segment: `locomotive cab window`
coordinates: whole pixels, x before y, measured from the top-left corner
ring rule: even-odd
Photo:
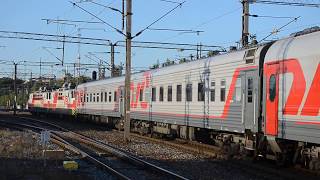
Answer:
[[[204,101],[205,97],[205,90],[204,83],[198,83],[198,101]]]
[[[271,76],[269,80],[269,98],[272,103],[275,99],[276,93],[276,78],[274,74],[272,75]]]

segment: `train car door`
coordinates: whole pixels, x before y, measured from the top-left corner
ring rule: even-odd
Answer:
[[[242,117],[242,121],[244,124],[245,129],[255,130],[256,125],[256,121],[257,101],[257,91],[258,83],[257,74],[257,70],[251,70],[249,71],[245,71],[242,75]]]
[[[120,86],[119,99],[119,108],[120,116],[124,116],[124,107],[125,109],[124,104],[124,93],[125,91],[124,86]]]
[[[266,101],[265,112],[266,119],[265,123],[265,133],[268,135],[276,136],[278,133],[278,110],[279,90],[279,63],[274,63],[270,64],[266,64],[265,67],[265,82],[266,86],[265,91],[265,96]]]

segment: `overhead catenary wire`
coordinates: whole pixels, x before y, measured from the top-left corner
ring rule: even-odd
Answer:
[[[191,33],[195,33],[199,34],[200,33],[205,31],[199,30],[192,30],[188,29],[190,30],[178,29],[163,28],[148,28],[149,30],[160,31],[171,31],[176,32]]]
[[[87,1],[89,2],[103,7],[108,8],[112,10],[121,14],[123,14],[123,12],[118,9],[108,6],[102,4],[92,1]]]
[[[79,43],[88,45],[109,46],[110,46],[110,40],[106,39],[86,37],[70,36],[59,35],[49,34],[45,34],[25,32],[9,31],[1,31],[0,29],[0,38],[19,39],[54,42],[61,42],[77,44]],[[188,50],[193,50],[191,51],[197,50],[198,45],[192,44],[167,43],[163,42],[153,42],[133,41],[134,45],[132,45],[132,47],[139,48],[160,49],[175,50],[181,50],[179,49]],[[218,48],[223,50],[223,47],[219,46],[202,45],[200,46],[208,49],[202,49],[202,51],[210,51],[213,50],[209,48]],[[119,42],[116,46],[119,47],[125,47],[125,41],[120,41]],[[120,42],[124,43],[120,45]],[[190,46],[188,47],[183,47],[185,46]]]
[[[170,3],[176,4],[180,4],[180,2],[168,0],[158,0],[160,1]]]
[[[138,36],[153,25],[162,19],[175,10],[179,7],[180,7],[187,1],[184,1],[178,4],[178,5],[173,8],[157,19],[153,22],[143,29],[141,30],[132,37],[132,39]]]
[[[199,24],[191,28],[192,29],[198,28],[206,25],[214,21],[226,16],[234,13],[240,10],[243,7],[239,7],[230,11],[228,11],[220,15],[214,17]],[[186,33],[181,33],[181,32],[175,35],[165,39],[160,42],[162,42],[175,38],[184,34]]]
[[[76,20],[59,19],[47,19],[43,18],[45,19],[40,19],[46,21],[48,25],[49,24],[53,22],[68,22],[77,23],[81,23],[96,24],[103,24],[103,22],[94,21],[90,21]]]
[[[278,32],[285,27],[294,22],[298,20],[301,16],[299,16],[295,18],[289,22],[277,29],[275,29],[277,30],[270,33],[270,34],[263,38],[257,43],[259,43],[265,40],[269,37]]]
[[[283,1],[285,0],[280,1],[276,0],[275,1],[267,0],[249,0],[250,3],[259,3],[263,4],[278,5],[294,6],[307,7],[320,8],[320,3],[318,0],[319,3],[311,3],[300,1],[300,2],[296,0],[291,0]]]
[[[247,16],[254,17],[263,18],[267,18],[282,19],[292,19],[296,17],[288,16],[276,16],[262,15],[250,14]]]
[[[125,36],[126,36],[122,31],[113,26],[107,22],[103,20],[96,15],[83,8],[75,3],[70,1],[70,3],[71,3],[75,6],[87,13],[99,20],[108,26],[113,29],[117,32]]]

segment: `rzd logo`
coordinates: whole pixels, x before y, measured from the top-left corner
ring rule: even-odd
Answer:
[[[142,82],[138,82],[135,91],[134,83],[131,83],[131,108],[137,108],[139,103],[140,95],[141,94],[143,95],[145,93],[145,89],[148,89],[150,86],[151,74],[150,72],[146,72],[143,74],[143,78]],[[144,100],[146,99],[145,97],[143,101],[140,101],[140,105],[142,109],[147,109],[149,105],[150,104],[146,101]]]

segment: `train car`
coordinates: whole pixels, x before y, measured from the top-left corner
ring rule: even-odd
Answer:
[[[228,152],[250,151],[257,157],[263,157],[275,159],[280,163],[289,162],[301,162],[305,165],[320,169],[320,97],[319,93],[320,89],[320,31],[317,29],[312,32],[295,34],[287,38],[264,44],[251,46],[247,48],[212,57],[133,74],[131,78],[131,102],[130,107],[131,129],[142,134],[155,133],[163,135],[207,142],[216,144],[226,148]],[[105,123],[114,124],[118,128],[122,128],[124,112],[124,77],[117,77],[108,79],[84,83],[77,86],[72,99],[72,108],[76,110],[77,117]],[[30,97],[32,107],[39,106],[50,110],[50,105],[45,106],[43,102],[37,102],[37,93]],[[70,106],[63,106],[60,108],[70,110]]]
[[[47,113],[51,114],[70,115],[75,115],[76,111],[76,102],[77,104],[75,91],[74,89],[64,88],[59,88],[61,89],[50,91],[45,90],[47,89],[41,89],[38,91],[34,92],[29,95],[28,104],[28,108],[30,112],[34,114]]]
[[[237,133],[244,133],[246,129],[254,132],[258,132],[258,124],[257,119],[259,110],[258,85],[259,60],[261,52],[266,46],[263,46],[234,52],[210,58],[139,73],[132,75],[131,94],[131,118],[134,119],[135,128],[142,127],[149,132],[150,130],[164,134],[175,134],[181,137],[195,138],[195,128],[202,129],[216,129],[222,131],[229,131]],[[99,116],[119,117],[123,116],[123,91],[124,77],[119,77],[78,85],[77,90],[84,96],[81,100],[81,104],[78,108],[78,114],[83,114]],[[243,99],[251,98],[251,102],[243,101]],[[152,126],[152,130],[148,128]]]
[[[78,117],[85,116],[93,121],[102,121],[105,123],[120,123],[120,121],[124,115],[124,103],[123,96],[124,92],[123,87],[124,77],[116,77],[118,78],[107,79],[98,81],[94,81],[78,85],[76,90],[79,98],[79,103],[77,107],[77,113]]]
[[[306,162],[312,159],[319,162],[320,154],[320,117],[319,113],[320,107],[320,31],[303,35],[298,34],[294,36],[277,41],[270,47],[266,55],[263,68],[264,72],[263,87],[263,104],[262,122],[264,122],[264,133],[273,151],[283,159],[291,156],[298,157],[300,152]],[[320,170],[320,164],[318,163],[318,167]]]

